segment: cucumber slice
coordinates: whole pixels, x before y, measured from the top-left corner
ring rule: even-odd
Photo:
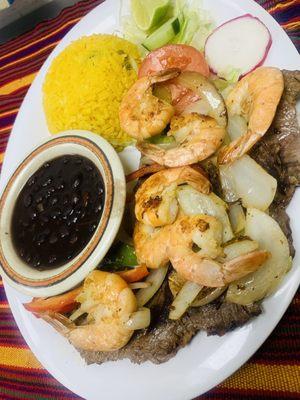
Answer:
[[[145,39],[145,40],[142,44],[143,47],[150,51],[163,46],[171,41],[176,35],[180,30],[180,24],[179,19],[176,17],[171,19],[164,24]]]

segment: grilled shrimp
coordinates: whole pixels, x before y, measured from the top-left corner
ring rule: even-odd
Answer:
[[[218,125],[215,119],[195,113],[192,113],[173,117],[170,125],[171,129],[168,133],[169,136],[173,136],[178,145],[175,148],[163,149],[156,145],[145,142],[141,142],[137,144],[137,148],[145,155],[154,161],[162,165],[169,167],[175,167],[192,164],[206,159],[216,152],[221,145],[226,133],[225,128]]]
[[[220,164],[230,163],[239,158],[246,153],[262,138],[269,128],[272,122],[284,88],[284,84],[282,72],[279,69],[270,67],[260,67],[243,78],[230,93],[226,101],[226,104],[229,116],[239,115],[245,118],[248,124],[247,132],[231,143],[220,150],[218,160]]]
[[[69,340],[75,347],[86,350],[103,351],[113,351],[121,348],[127,344],[134,332],[126,328],[125,324],[128,320],[131,314],[137,310],[137,303],[135,295],[124,280],[119,275],[112,273],[97,270],[89,274],[84,283],[82,292],[78,295],[77,300],[81,305],[78,313],[87,313],[86,324],[77,327],[71,320],[60,314],[54,313],[42,314],[41,317],[48,322]]]
[[[169,261],[169,255],[168,255],[170,235],[170,226],[168,225],[161,228],[154,228],[141,222],[137,221],[135,225],[133,237],[134,246],[137,258],[139,263],[146,264],[147,267],[151,269],[156,269],[166,265]]]
[[[174,78],[180,74],[179,70],[174,69],[172,70],[162,71],[152,76],[148,76],[138,79],[123,98],[120,107],[119,115],[121,128],[130,136],[140,141],[142,140],[161,133],[169,123],[175,111],[173,106],[157,97],[152,94],[152,88],[155,83],[164,82]]]
[[[178,204],[176,194],[177,186],[187,183],[200,192],[206,194],[210,193],[210,182],[203,174],[189,166],[175,168],[162,170],[150,176],[140,187],[136,193],[135,198],[135,213],[137,220],[153,227],[157,227],[173,223],[177,217],[178,211]]]
[[[253,251],[235,258],[226,262],[219,262],[215,259],[222,256],[222,224],[214,217],[203,215],[198,215],[191,217],[184,216],[177,219],[170,229],[169,252],[169,258],[174,269],[187,280],[209,287],[222,287],[248,274],[257,270],[264,262],[269,257],[269,253],[265,251]],[[200,247],[200,251],[195,251],[194,246]]]

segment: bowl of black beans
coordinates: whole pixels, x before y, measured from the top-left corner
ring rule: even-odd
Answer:
[[[124,172],[118,155],[109,143],[100,136],[84,131],[69,131],[46,140],[36,147],[21,163],[13,174],[3,192],[0,202],[0,268],[2,276],[14,287],[24,293],[39,297],[53,296],[64,292],[76,286],[97,266],[107,253],[118,231],[123,216],[126,192]]]

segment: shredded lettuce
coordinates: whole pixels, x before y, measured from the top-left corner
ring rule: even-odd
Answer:
[[[175,38],[174,43],[188,44],[193,46],[199,50],[203,50],[205,42],[207,38],[213,29],[213,24],[211,16],[208,11],[203,9],[203,4],[201,0],[177,0],[176,3],[175,11],[180,20],[181,24],[181,28],[179,34]]]
[[[121,24],[123,32],[124,38],[129,41],[137,45],[139,49],[141,56],[146,56],[147,52],[146,50],[141,44],[146,38],[147,36],[148,35],[137,27],[134,20],[132,16],[128,15],[121,17]]]
[[[213,24],[211,16],[208,11],[203,9],[202,0],[172,0],[169,9],[165,18],[161,21],[160,26],[155,27],[151,32],[146,33],[138,28],[132,16],[128,15],[122,16],[120,18],[124,38],[138,45],[142,56],[144,56],[148,53],[142,45],[148,34],[152,33],[168,20],[177,17],[179,20],[180,26],[180,30],[179,32],[172,41],[172,43],[193,45],[192,46],[201,51],[204,49],[204,45],[207,38],[213,29]],[[130,10],[130,6],[128,1],[122,0],[122,9]]]

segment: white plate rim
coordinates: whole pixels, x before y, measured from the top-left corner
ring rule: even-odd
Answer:
[[[206,384],[200,386],[196,381],[183,392],[172,393],[172,399],[191,398],[205,392],[221,382],[243,364],[257,349],[265,340],[273,330],[284,313],[296,291],[300,280],[300,271],[294,268],[288,275],[278,291],[278,295],[283,292],[285,293],[285,298],[288,299],[284,304],[280,304],[280,311],[273,320],[272,325],[268,329],[264,329],[263,332],[259,332],[259,339],[249,345],[241,357],[237,357],[229,362],[226,369],[221,370],[212,381],[208,380]],[[22,312],[20,307],[20,303],[16,297],[13,290],[4,282],[6,293],[14,315],[22,334],[34,353],[53,376],[72,391],[82,396],[83,394],[78,392],[78,387],[52,366],[36,346],[34,341],[29,333],[22,317]],[[270,24],[274,29],[274,25],[278,31],[279,26],[268,13],[252,0],[244,0],[243,4],[243,8],[260,17],[270,26]],[[98,9],[106,7],[117,2],[112,0],[108,0],[97,7],[80,21],[66,36],[69,37],[77,32],[85,25],[92,14],[95,15]],[[1,177],[1,184],[3,185],[5,181],[9,177],[9,173],[4,172],[9,169],[6,165],[9,159],[8,156],[4,162],[3,169],[4,173]],[[258,321],[262,318],[259,317],[251,323],[254,330],[258,328]],[[295,200],[300,196],[297,192],[290,208],[296,209]],[[168,391],[158,398],[171,398],[169,391]],[[16,136],[15,132],[18,125],[16,121],[11,137]],[[284,43],[290,48],[294,46],[288,38],[288,42]],[[300,64],[298,55],[298,64],[295,60],[295,68],[299,67]],[[8,151],[11,152],[10,148],[15,140],[11,140]],[[228,2],[234,3],[238,3],[238,0],[228,0]],[[59,51],[61,44],[53,51],[55,52]],[[279,27],[281,34],[287,35]],[[29,92],[33,91],[33,85]],[[300,232],[297,228],[297,234],[300,234]],[[292,275],[293,281],[290,283]]]

